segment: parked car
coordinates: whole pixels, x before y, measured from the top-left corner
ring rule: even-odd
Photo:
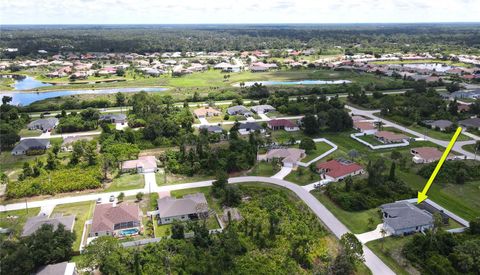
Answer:
[[[99,197],[96,201],[97,204],[102,202],[102,198]]]
[[[113,196],[112,194],[109,199],[110,202],[114,202],[115,198],[114,194]]]

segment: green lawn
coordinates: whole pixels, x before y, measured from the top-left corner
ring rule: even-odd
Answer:
[[[303,162],[308,162],[312,160],[331,149],[333,148],[328,144],[324,142],[317,142],[316,144],[315,142],[316,148],[317,149],[308,152],[306,153],[306,157],[301,160]],[[294,147],[298,148],[298,144]]]
[[[114,178],[112,183],[103,191],[108,192],[112,192],[128,190],[133,189],[138,189],[143,188],[145,184],[144,179],[144,175],[142,174],[123,174],[118,177]]]
[[[454,133],[448,133],[440,131],[435,130],[430,128],[423,127],[416,124],[412,124],[414,125],[407,127],[410,129],[426,135],[430,137],[435,138],[441,140],[448,141],[452,138]],[[462,133],[457,139],[459,141],[467,141],[472,139]]]
[[[480,181],[468,182],[462,185],[454,184],[447,184],[434,181],[427,194],[430,199],[465,219],[470,220],[474,219],[476,217],[480,216]],[[422,190],[427,180],[411,172],[405,172],[397,169],[397,176],[408,184],[413,190]]]
[[[54,209],[51,216],[60,213],[66,216],[71,215],[75,215],[74,231],[76,238],[73,244],[73,249],[77,251],[79,250],[85,222],[92,217],[95,204],[95,202],[91,201],[86,201],[88,202],[83,202],[67,204],[57,205]]]
[[[158,186],[164,185],[168,185],[186,183],[202,181],[208,180],[212,180],[216,177],[215,176],[207,175],[195,175],[190,177],[185,175],[174,174],[168,173],[167,175],[166,184],[165,181],[165,174],[163,173],[156,173],[156,181]]]
[[[476,154],[474,153],[480,154],[480,151],[476,152],[475,151],[475,144],[470,144],[462,146],[462,150],[463,149],[467,151]]]
[[[299,167],[294,171],[293,171],[286,176],[285,180],[295,183],[299,185],[307,185],[320,180],[321,179],[319,174],[311,171],[310,168]]]
[[[13,230],[15,236],[20,236],[22,232],[24,224],[28,218],[39,215],[40,208],[29,208],[28,211],[25,209],[9,211],[4,212],[0,212],[0,228],[8,228]],[[7,235],[1,234],[0,239]]]
[[[412,235],[404,237],[388,237],[381,240],[375,240],[367,243],[366,245],[386,264],[397,274],[401,275],[416,274],[421,274],[414,267],[410,265],[407,259],[405,259],[402,253],[403,246],[410,240],[414,237]]]
[[[324,194],[319,190],[315,190],[311,192],[323,205],[331,211],[333,215],[339,219],[342,223],[354,233],[357,234],[367,232],[375,229],[378,224],[382,223],[381,217],[379,213],[377,208],[361,211],[352,212],[343,210],[333,202]],[[375,222],[369,224],[370,217]],[[337,183],[331,183],[334,184],[339,184]]]
[[[274,175],[280,170],[280,166],[278,165],[274,167],[271,163],[263,161],[262,162],[258,162],[251,170],[251,171],[246,174],[249,176],[260,176],[269,177]]]
[[[39,130],[34,130],[22,129],[21,131],[20,129],[19,135],[22,137],[34,137],[39,136],[43,133]]]
[[[373,135],[361,135],[363,136],[358,136],[358,138],[369,143],[370,144],[374,146],[380,145],[384,145],[385,144],[381,142]]]

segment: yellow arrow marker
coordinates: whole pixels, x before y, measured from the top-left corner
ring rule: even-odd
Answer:
[[[455,143],[463,128],[459,127],[458,127],[454,135],[448,145],[446,149],[440,159],[432,174],[426,184],[422,192],[418,192],[417,204],[421,203],[423,201],[428,197],[426,194],[443,164],[449,154]]]

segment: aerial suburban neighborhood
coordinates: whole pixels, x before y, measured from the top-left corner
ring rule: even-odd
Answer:
[[[327,15],[317,3],[302,1],[241,2],[235,10],[226,3],[164,3],[95,1],[91,3],[75,0],[68,4],[77,15],[54,13],[54,9],[68,10],[65,5],[48,0],[32,7],[24,0],[0,7],[0,274],[348,274],[480,274],[480,57],[478,4],[471,1],[460,2],[443,24],[433,17],[422,19],[414,6],[426,13],[451,8],[444,3],[429,1],[427,9],[399,0],[393,0],[395,12],[379,1],[326,3]],[[346,14],[363,23],[347,24],[343,17],[335,17],[331,24],[290,24],[286,22],[319,22],[318,18]],[[226,10],[231,18],[219,25],[208,5],[219,14]],[[125,22],[112,20],[112,9],[126,16]],[[389,16],[367,18],[363,17],[366,12]],[[467,19],[455,17],[461,9]],[[36,17],[36,9],[47,14]]]

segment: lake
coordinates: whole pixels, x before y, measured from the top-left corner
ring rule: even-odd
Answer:
[[[47,92],[14,92],[16,91],[8,92],[0,92],[0,98],[4,96],[11,96],[12,100],[11,104],[16,105],[20,105],[25,106],[37,101],[52,98],[64,96],[84,94],[111,94],[119,92],[127,93],[144,91],[147,92],[162,92],[168,89],[159,87],[157,88],[119,88],[91,90],[62,90]]]
[[[35,79],[32,77],[26,76],[28,77],[18,78],[17,78],[13,86],[15,90],[29,90],[39,88],[39,87],[52,86],[52,84],[46,83],[44,83]]]
[[[256,83],[261,84],[265,86],[280,85],[325,85],[336,84],[351,83],[351,81],[347,80],[301,80],[297,81],[250,81],[244,82],[246,87],[252,86]],[[240,86],[240,82],[233,85],[236,86]]]

